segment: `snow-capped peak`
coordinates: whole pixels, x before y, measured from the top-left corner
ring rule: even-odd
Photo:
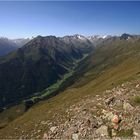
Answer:
[[[92,35],[94,36],[89,36],[86,38],[91,39],[105,39],[111,36],[107,35]]]
[[[84,40],[87,38],[85,36],[77,34],[76,34],[73,36],[77,38],[75,39]]]

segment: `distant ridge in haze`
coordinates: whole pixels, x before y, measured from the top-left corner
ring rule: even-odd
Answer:
[[[27,43],[28,41],[29,43],[29,39],[14,39],[14,40],[2,37],[0,39],[0,56],[2,56],[6,55],[11,52],[21,47]]]

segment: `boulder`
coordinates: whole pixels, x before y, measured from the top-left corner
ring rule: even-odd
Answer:
[[[102,136],[108,136],[109,135],[108,132],[108,127],[104,125],[103,125],[97,129],[96,132],[98,134]]]
[[[76,133],[72,134],[72,140],[78,140],[78,134],[74,134]]]
[[[40,129],[36,132],[40,133],[42,131]]]
[[[117,131],[113,129],[112,130],[112,136],[116,136],[117,135]]]
[[[44,125],[48,124],[48,122],[46,121],[41,121],[41,124]]]
[[[109,106],[110,105],[114,104],[115,100],[115,97],[111,97],[105,100],[105,104]]]
[[[46,134],[48,133],[44,133],[43,138],[44,139],[49,139],[48,135]]]
[[[110,121],[111,121],[114,116],[115,115],[111,112],[109,112],[105,110],[102,111],[102,112],[104,115],[103,114],[102,118],[107,120]]]
[[[123,105],[123,109],[126,111],[130,111],[134,109],[134,108],[130,103],[126,102],[124,102]]]
[[[50,131],[53,133],[56,129],[58,127],[54,126],[50,128]]]
[[[136,86],[137,89],[140,85],[138,83]]]
[[[140,139],[140,130],[138,130],[134,129],[133,131],[134,137],[135,135],[137,139]]]

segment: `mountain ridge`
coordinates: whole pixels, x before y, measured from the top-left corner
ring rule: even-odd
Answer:
[[[36,92],[40,92],[42,90],[46,88],[58,80],[61,79],[62,75],[63,75],[68,72],[68,69],[70,69],[74,66],[74,62],[77,60],[82,58],[85,52],[87,53],[86,47],[85,48],[86,51],[82,51],[78,48],[76,48],[73,44],[71,45],[65,43],[61,40],[58,38],[54,36],[50,36],[44,37],[38,36],[30,41],[22,47],[6,56],[2,57],[0,60],[0,85],[1,95],[0,93],[1,99],[1,105],[3,104],[12,103],[12,102],[25,97],[29,96],[34,93]],[[88,52],[92,50],[93,49],[91,45],[88,48]]]

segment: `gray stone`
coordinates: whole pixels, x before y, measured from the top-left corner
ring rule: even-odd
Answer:
[[[110,105],[114,103],[115,101],[115,97],[111,97],[111,98],[106,99],[105,103],[106,105]]]
[[[108,127],[104,125],[103,125],[97,129],[96,132],[98,134],[102,136],[108,136]]]
[[[115,102],[115,106],[119,107],[123,105],[123,102],[122,101],[117,99]]]
[[[54,126],[50,128],[50,131],[53,132],[55,131],[57,127],[55,126]]]
[[[96,118],[96,123],[94,123],[98,125],[96,126],[101,126],[103,124],[103,120],[99,117]]]
[[[124,102],[123,107],[124,110],[126,111],[133,110],[135,108],[127,102]]]
[[[140,85],[138,83],[136,86],[137,89]]]
[[[140,139],[140,130],[133,129],[133,132],[134,136],[135,136]]]
[[[39,135],[35,137],[37,138],[38,140],[40,136],[41,135]]]
[[[116,130],[112,129],[112,136],[116,136],[117,134]]]
[[[49,138],[46,132],[45,134],[44,132],[43,139],[48,139]]]
[[[78,140],[78,134],[72,134],[72,140]]]
[[[104,119],[108,119],[106,120],[111,121],[114,116],[115,115],[111,112],[109,112],[105,110],[102,111],[102,113],[105,114],[101,117]]]
[[[42,126],[43,125],[46,125],[47,123],[47,121],[41,121]]]
[[[40,130],[36,131],[39,133],[42,131]]]

